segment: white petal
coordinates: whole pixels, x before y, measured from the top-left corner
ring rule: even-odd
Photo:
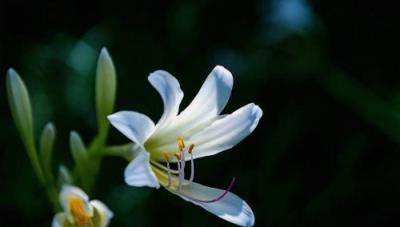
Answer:
[[[108,116],[108,119],[115,128],[116,128],[123,134],[134,142],[142,146],[146,139],[151,135],[154,130],[154,124],[152,120],[145,115],[137,112],[131,111],[121,111]]]
[[[194,158],[202,157],[212,155],[228,149],[234,146],[250,134],[256,127],[262,115],[262,111],[259,106],[253,104],[249,104],[228,115],[215,121],[211,125],[190,137],[187,142],[189,144],[194,144],[195,146],[193,153]]]
[[[164,108],[164,112],[157,124],[157,128],[161,128],[168,123],[177,116],[179,110],[179,106],[183,97],[183,93],[180,87],[180,85],[176,78],[167,72],[162,70],[157,70],[149,75],[148,80],[152,85],[159,93],[163,101]]]
[[[102,202],[98,200],[92,200],[90,203],[98,212],[100,215],[100,225],[97,227],[106,227],[109,223],[110,220],[113,216],[113,212]]]
[[[194,201],[187,197],[194,198],[197,200],[211,200],[218,197],[225,192],[224,190],[208,187],[194,182],[189,184],[182,187],[179,196],[185,200],[193,203],[197,205],[202,207],[208,211],[225,220],[238,225],[243,226],[253,226],[255,221],[254,215],[251,209],[247,203],[236,195],[232,193],[228,192],[223,198],[216,202],[210,203],[205,203]],[[171,191],[172,193],[176,194],[175,192]]]
[[[151,168],[150,163],[150,154],[142,148],[137,154],[137,155],[129,164],[126,168],[124,173],[125,177],[125,182],[129,185],[139,187],[143,186],[154,187],[158,189],[160,186],[156,177]]]
[[[177,128],[188,130],[192,129],[209,121],[217,117],[217,116],[223,109],[227,103],[231,94],[233,83],[233,79],[232,75],[228,70],[221,66],[216,66],[208,76],[198,93],[188,107],[179,114],[175,123]],[[183,131],[179,133],[184,133]]]
[[[64,213],[59,213],[55,215],[52,221],[52,227],[63,227],[64,225],[65,220],[66,222],[66,217]]]

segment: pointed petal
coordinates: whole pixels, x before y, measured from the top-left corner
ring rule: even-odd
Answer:
[[[64,224],[66,220],[66,217],[64,213],[57,213],[54,217],[52,221],[52,227],[64,227]]]
[[[231,94],[233,83],[233,79],[232,75],[228,70],[221,66],[216,66],[208,76],[198,93],[188,107],[180,113],[177,119],[177,127],[188,129],[192,129],[213,119],[221,112],[227,103]]]
[[[125,182],[129,185],[139,187],[143,186],[154,187],[158,189],[160,186],[157,179],[155,175],[151,169],[150,162],[150,154],[142,148],[141,150],[137,152],[137,156],[132,160],[126,168],[124,173],[125,177]]]
[[[231,114],[217,120],[206,128],[190,137],[187,143],[191,144],[195,144],[193,155],[194,158],[202,157],[216,154],[232,147],[249,135],[256,127],[263,113],[259,106],[253,104],[249,104],[237,110]]]
[[[163,101],[164,107],[164,112],[157,124],[157,128],[161,128],[165,125],[169,123],[171,119],[175,118],[177,115],[179,110],[179,106],[184,95],[180,87],[180,85],[176,78],[169,73],[165,71],[161,70],[157,70],[149,75],[148,79],[152,86],[157,90],[161,97]]]
[[[154,130],[154,124],[152,120],[145,115],[137,112],[131,111],[121,111],[108,116],[108,119],[112,125],[116,128],[123,134],[134,142],[140,145],[143,145],[146,139],[151,135]]]
[[[90,203],[98,213],[100,215],[99,219],[100,218],[99,222],[97,226],[100,227],[104,227],[108,226],[109,223],[111,218],[113,217],[113,212],[102,202],[98,200],[92,200]]]
[[[237,225],[244,226],[253,226],[255,221],[254,215],[251,209],[247,203],[236,195],[232,193],[228,192],[222,199],[216,202],[208,203],[203,203],[195,201],[188,198],[195,198],[201,200],[210,200],[218,197],[226,191],[223,190],[209,187],[194,182],[183,186],[178,194],[173,191],[170,192],[178,195],[185,200],[193,203],[203,208],[221,218]]]

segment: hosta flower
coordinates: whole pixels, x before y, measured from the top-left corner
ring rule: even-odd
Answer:
[[[127,184],[134,186],[146,186],[158,188],[162,186],[185,200],[200,206],[223,219],[242,226],[250,226],[254,224],[254,215],[251,209],[245,201],[229,191],[232,186],[233,180],[226,190],[212,188],[193,182],[195,171],[194,159],[212,155],[231,148],[247,136],[255,129],[262,114],[262,110],[256,104],[248,104],[230,114],[220,115],[230,96],[233,83],[232,74],[222,66],[216,66],[207,78],[197,95],[187,108],[178,114],[180,104],[183,97],[183,93],[177,80],[167,72],[160,70],[150,74],[148,78],[151,84],[160,93],[164,106],[164,112],[157,124],[144,114],[131,111],[123,111],[112,114],[108,118],[113,126],[135,143],[134,150],[135,156],[125,170],[125,180]],[[185,168],[190,165],[190,169],[186,173]]]
[[[68,185],[64,185],[60,193],[60,202],[64,211],[56,214],[54,218],[52,223],[52,227],[106,227],[114,214],[109,210],[105,204],[100,201],[96,200],[89,201],[89,199],[85,192],[80,189],[80,188]]]

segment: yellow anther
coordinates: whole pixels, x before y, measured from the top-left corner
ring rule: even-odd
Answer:
[[[169,154],[166,152],[162,152],[162,156],[163,155],[165,160],[166,160],[168,163],[170,159],[169,158]]]
[[[185,147],[185,145],[182,137],[180,135],[177,139],[177,144],[180,151],[182,151]]]
[[[84,202],[82,199],[76,196],[70,196],[68,199],[69,206],[75,222],[78,226],[89,226],[91,220],[91,216],[87,210],[86,210]]]
[[[177,152],[174,154],[177,159],[180,160],[181,158],[181,154]]]
[[[191,154],[194,148],[194,144],[191,144],[189,147],[188,152]]]

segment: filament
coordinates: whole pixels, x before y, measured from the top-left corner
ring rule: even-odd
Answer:
[[[185,178],[185,170],[184,172],[186,163],[185,160],[185,152],[182,152],[181,158],[180,160],[181,164],[182,180],[182,182]]]
[[[194,161],[192,152],[190,152],[191,169],[191,173],[189,181],[191,182],[189,183],[193,182],[194,176],[194,170],[195,172],[194,167]]]
[[[168,170],[173,174],[179,174],[178,170],[175,170],[171,168],[168,169],[168,165],[170,164],[167,164],[167,167],[163,165],[156,161],[151,160],[150,162],[157,167],[165,171],[169,171]],[[167,163],[168,163],[167,159],[166,162]]]
[[[182,174],[181,171],[182,173],[181,168],[181,163],[178,161],[177,163],[179,175],[178,188],[177,190],[179,191],[181,189],[181,185],[183,180],[181,177]]]
[[[171,172],[169,163],[167,160],[166,164],[167,162],[167,167],[168,179],[168,183],[166,187],[169,188],[171,185]]]

